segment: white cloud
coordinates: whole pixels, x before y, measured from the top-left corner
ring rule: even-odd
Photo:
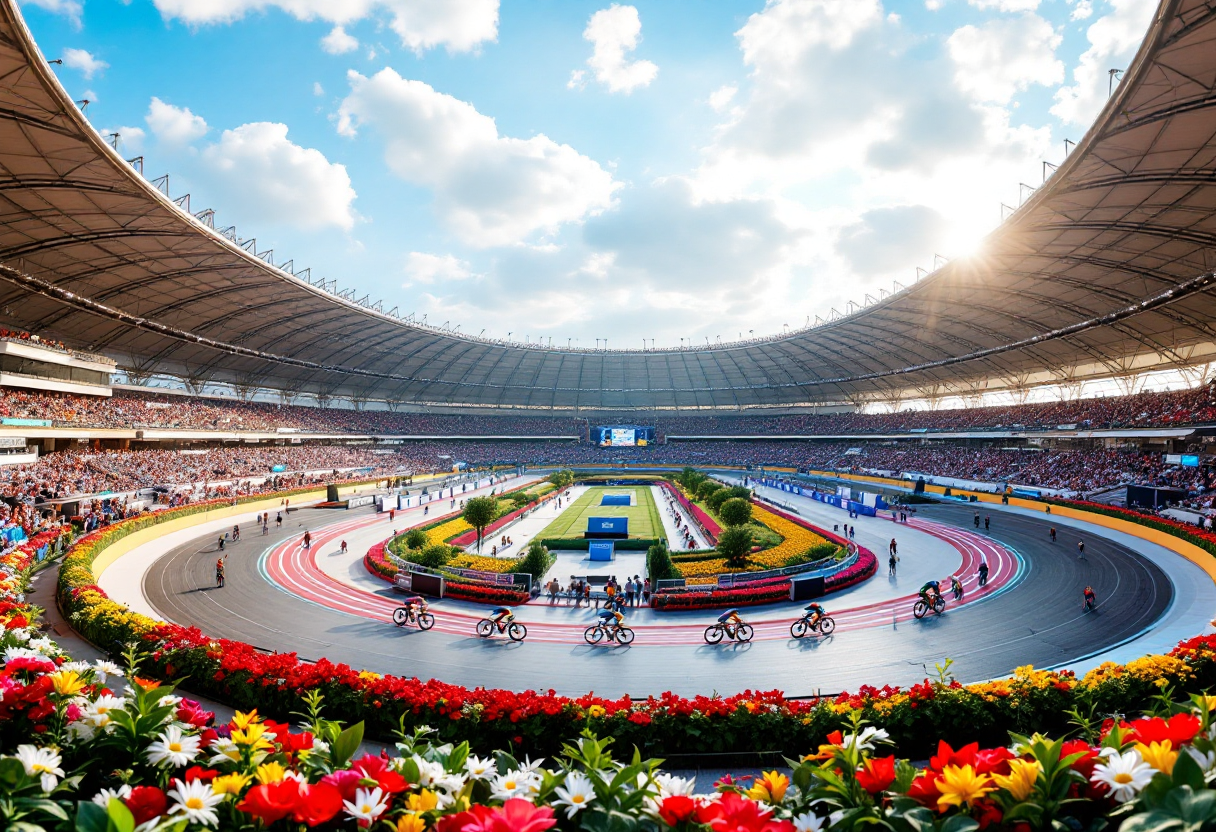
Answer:
[[[1088,126],[1100,111],[1108,96],[1109,80],[1107,71],[1111,68],[1126,68],[1142,39],[1151,19],[1156,4],[1143,0],[1110,0],[1112,11],[1094,21],[1086,31],[1090,47],[1081,56],[1072,74],[1074,84],[1057,90],[1051,113],[1066,123],[1078,126]]]
[[[649,60],[629,60],[627,56],[637,48],[641,32],[641,21],[636,7],[614,4],[608,8],[599,10],[592,15],[582,36],[593,45],[593,53],[587,62],[598,81],[606,86],[610,92],[631,93],[635,88],[648,86],[658,74],[658,66]],[[582,81],[582,71],[577,69],[571,79],[570,86]]]
[[[187,108],[181,108],[167,103],[156,97],[152,97],[145,119],[152,133],[160,140],[170,144],[188,144],[205,135],[209,128],[205,120],[201,117],[194,114]]]
[[[514,244],[567,223],[579,221],[611,206],[618,183],[593,160],[541,134],[525,140],[500,135],[493,119],[478,112],[471,104],[438,92],[423,82],[404,79],[389,67],[369,79],[352,70],[348,75],[351,90],[338,109],[338,131],[352,137],[363,125],[373,127],[385,143],[385,162],[393,173],[405,180],[432,190],[436,212],[453,232],[470,245],[481,247]]]
[[[982,10],[995,10],[1003,12],[1024,12],[1035,11],[1040,4],[1041,0],[968,0],[969,5]]]
[[[572,70],[571,76],[567,84],[568,89],[581,89],[585,88],[586,82],[586,70]]]
[[[83,9],[83,0],[20,0],[21,4],[34,6],[55,14],[59,14],[68,18],[76,28],[80,28]]]
[[[324,89],[320,82],[314,82],[313,87],[313,95],[319,97],[324,95]]]
[[[734,85],[724,85],[711,94],[708,101],[712,109],[718,112],[722,112],[726,110],[738,92],[738,87]]]
[[[230,23],[250,13],[276,8],[301,20],[321,20],[341,26],[384,12],[390,16],[390,26],[405,46],[417,52],[441,46],[452,52],[472,51],[483,43],[496,40],[497,34],[499,0],[153,0],[165,19],[178,19],[191,24]]]
[[[288,225],[304,230],[315,230],[330,227],[349,229],[355,224],[352,203],[356,196],[344,165],[329,162],[320,151],[301,147],[288,140],[288,128],[285,124],[258,122],[224,131],[219,141],[205,148],[201,155],[202,166],[207,171],[207,183],[216,189],[219,204],[239,206],[246,215],[259,221]]]
[[[1092,0],[1075,0],[1075,5],[1069,19],[1076,21],[1087,19],[1092,16],[1093,10]]]
[[[102,60],[98,59],[86,50],[68,47],[63,50],[62,58],[66,66],[76,69],[82,73],[86,79],[92,79],[95,74],[108,68],[109,64]]]
[[[1006,103],[1017,93],[1034,84],[1053,86],[1063,82],[1064,66],[1054,53],[1063,39],[1047,21],[1035,14],[1028,13],[1015,17],[992,19],[980,26],[966,25],[955,31],[947,41],[948,51],[956,67],[954,77],[956,86],[975,100]]]
[[[406,261],[405,272],[410,281],[405,284],[405,288],[415,283],[430,284],[438,282],[466,280],[474,276],[468,262],[451,255],[438,255],[420,252],[411,252]]]
[[[347,33],[342,26],[338,24],[321,40],[321,46],[325,52],[335,55],[353,51],[359,47],[359,41],[353,36]]]

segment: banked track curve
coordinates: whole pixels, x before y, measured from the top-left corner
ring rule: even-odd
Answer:
[[[292,521],[300,527],[244,540],[229,552],[227,588],[211,587],[216,545],[209,536],[191,540],[159,559],[144,578],[145,595],[167,620],[195,625],[210,635],[243,640],[268,650],[292,651],[309,660],[324,657],[378,672],[436,678],[462,685],[556,690],[560,693],[645,696],[668,690],[687,695],[779,688],[791,695],[830,693],[869,684],[910,684],[922,680],[945,657],[953,658],[958,679],[972,681],[1004,675],[1019,665],[1056,666],[1123,643],[1146,631],[1170,606],[1174,591],[1161,569],[1125,547],[1089,532],[1068,530],[1055,545],[1047,540],[1048,523],[1037,518],[1000,514],[991,536],[961,528],[972,520],[969,508],[938,505],[921,511],[920,529],[950,540],[974,566],[983,550],[993,570],[987,592],[976,592],[973,568],[965,567],[967,604],[949,604],[945,616],[911,620],[911,596],[847,611],[845,602],[825,601],[839,625],[833,637],[792,640],[788,634],[792,608],[755,608],[744,613],[758,631],[752,644],[705,646],[700,633],[715,616],[712,612],[668,613],[655,622],[631,620],[639,634],[632,647],[587,646],[580,636],[595,612],[568,610],[572,620],[559,623],[528,622],[529,636],[525,644],[475,638],[472,624],[485,613],[482,606],[448,602],[434,604],[438,625],[428,633],[387,623],[398,596],[387,584],[379,591],[356,590],[325,575],[297,546],[302,527],[313,530],[315,558],[327,543],[375,519],[369,514],[335,520],[333,513],[305,508]],[[1096,614],[1080,612],[1080,587],[1092,583],[1101,601]],[[1086,541],[1087,560],[1075,558],[1076,540]],[[888,580],[882,567],[874,580]]]

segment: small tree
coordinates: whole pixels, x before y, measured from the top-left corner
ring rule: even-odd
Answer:
[[[653,584],[660,580],[680,578],[680,574],[671,559],[668,549],[662,544],[654,544],[647,550],[647,573]]]
[[[752,504],[746,500],[739,498],[731,498],[722,502],[718,510],[718,516],[727,526],[734,527],[746,526],[752,520]]]
[[[433,569],[437,569],[448,563],[452,556],[453,548],[445,544],[433,544],[422,549],[415,554],[411,554],[411,560],[419,565]]]
[[[410,549],[421,549],[425,547],[428,539],[426,533],[420,529],[411,529],[404,538],[406,546]]]
[[[480,552],[485,528],[497,518],[498,514],[497,500],[491,497],[473,497],[466,501],[462,516],[465,521],[477,531],[478,552]]]
[[[749,499],[752,495],[752,490],[742,486],[732,486],[726,489],[726,499],[735,498]]]
[[[722,488],[714,491],[705,499],[704,503],[715,513],[719,510],[722,504],[732,496],[727,488]]]
[[[752,544],[752,537],[750,532],[746,527],[738,526],[725,529],[718,538],[717,552],[726,560],[726,566],[733,568],[740,568],[745,566]]]
[[[547,479],[551,483],[558,489],[566,488],[573,484],[574,480],[574,475],[572,471],[568,470],[561,470],[551,473]]]
[[[524,556],[514,571],[527,573],[532,575],[534,581],[540,581],[552,564],[553,558],[540,540],[534,539],[529,545]]]
[[[722,484],[709,479],[707,479],[699,484],[696,491],[697,496],[702,500],[706,499],[715,492],[723,488]]]
[[[688,491],[695,494],[699,485],[707,478],[693,467],[685,467],[677,477],[676,481]]]

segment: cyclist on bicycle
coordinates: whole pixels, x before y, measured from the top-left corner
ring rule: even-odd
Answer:
[[[417,615],[427,612],[429,607],[425,599],[421,596],[414,596],[405,600],[403,604],[412,614]]]
[[[598,614],[601,626],[607,631],[611,628],[618,631],[624,624],[624,616],[619,607],[602,609]]]
[[[937,600],[941,597],[940,588],[940,582],[936,580],[931,580],[922,586],[919,592],[920,597],[926,604],[930,608],[934,607]]]
[[[514,614],[510,608],[503,606],[499,606],[494,609],[488,618],[495,624],[500,632],[503,632],[510,623],[514,621]]]
[[[825,609],[821,605],[816,602],[812,602],[803,609],[807,612],[808,623],[811,628],[816,627],[819,621],[827,614]]]
[[[957,576],[951,576],[951,588],[953,592],[955,600],[961,600],[963,596],[964,592],[963,586]]]
[[[1096,605],[1096,596],[1092,587],[1087,585],[1084,590],[1084,599],[1083,606],[1084,608],[1093,609]]]
[[[731,608],[718,617],[718,621],[731,636],[734,636],[739,626],[744,623],[739,615],[738,610]]]

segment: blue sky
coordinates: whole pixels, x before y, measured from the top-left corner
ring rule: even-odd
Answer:
[[[193,211],[209,207],[261,250],[400,310],[477,335],[618,347],[667,346],[775,333],[912,280],[917,266],[932,267],[935,254],[966,257],[1000,217],[999,203],[1017,204],[1019,182],[1039,183],[1042,160],[1060,161],[1064,137],[1079,139],[1107,97],[1107,69],[1128,66],[1156,4],[1146,0],[660,0],[629,5],[575,0],[141,0],[22,0],[28,24],[71,95],[92,100],[86,112],[97,130],[120,133],[125,156],[142,155],[150,178],[168,172],[173,197],[190,192]]]

